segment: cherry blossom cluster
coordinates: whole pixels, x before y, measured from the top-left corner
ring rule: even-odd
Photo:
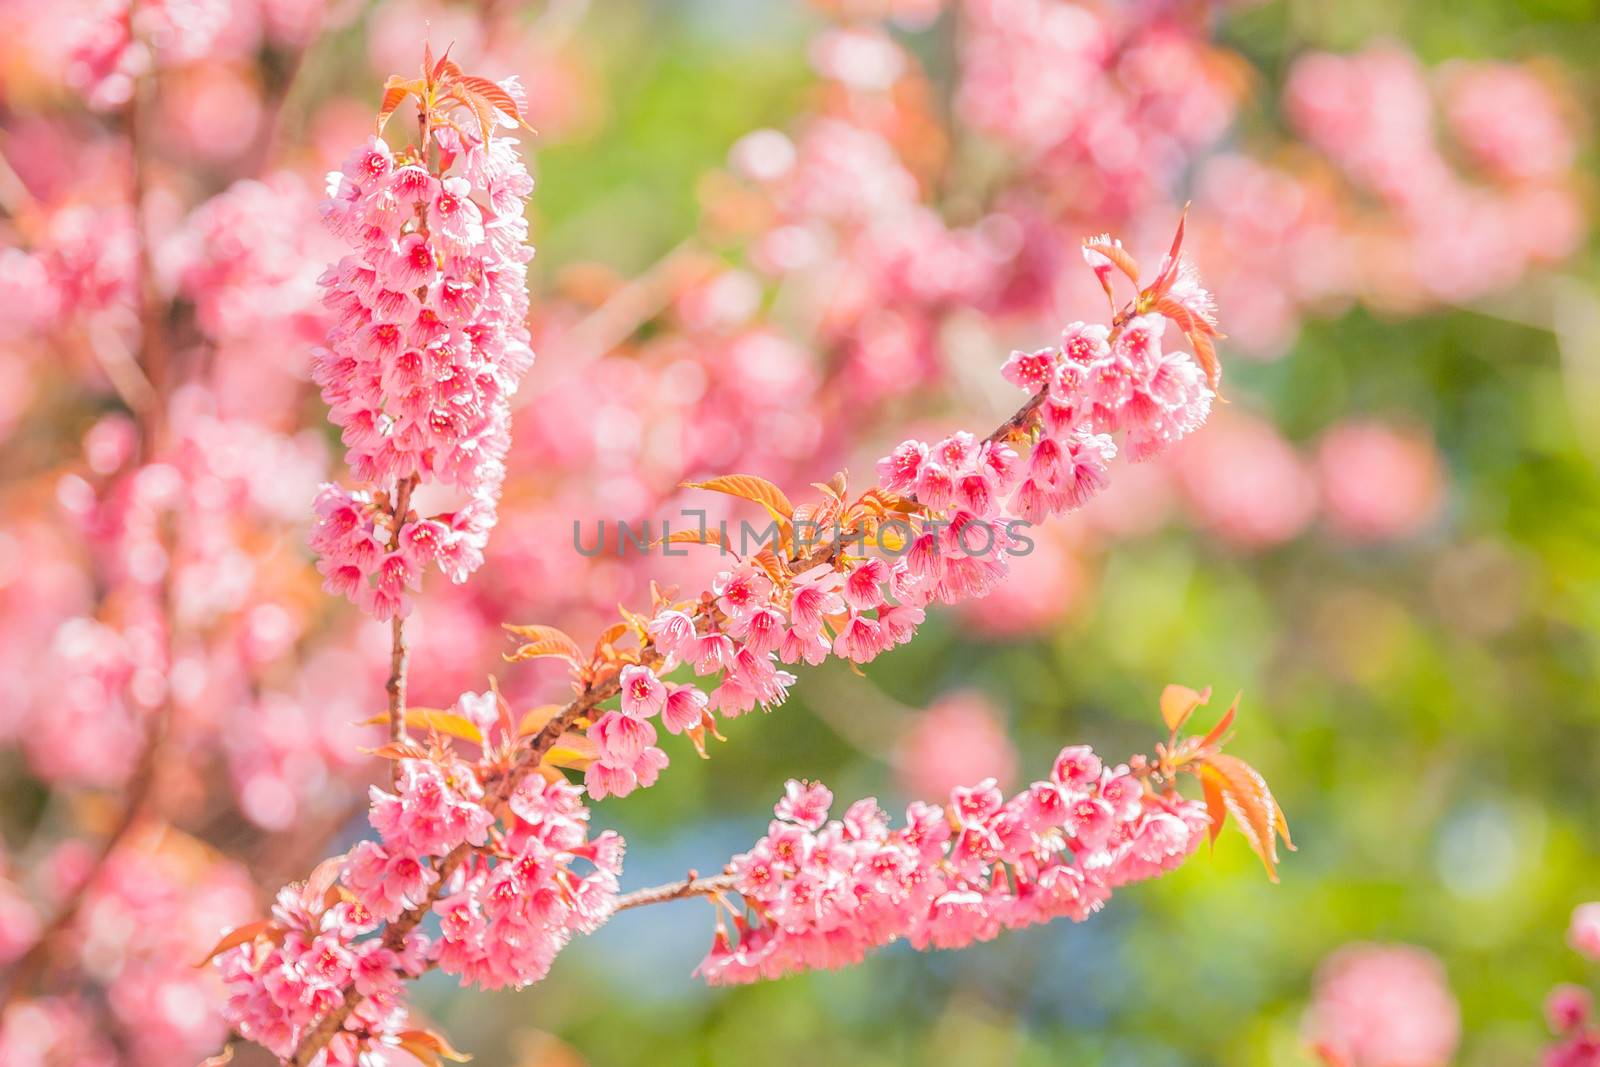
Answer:
[[[1161,348],[1169,317],[1202,342],[1216,327],[1211,299],[1175,245],[1156,281],[1135,303],[1162,307],[1161,314],[1119,314],[1115,326],[1072,324],[1058,347],[1013,354],[1001,370],[1006,379],[1033,395],[1023,413],[1032,446],[1025,459],[1003,436],[980,440],[964,430],[932,444],[908,439],[878,463],[879,491],[915,502],[899,521],[884,524],[885,539],[896,526],[905,534],[899,551],[838,564],[828,559],[790,574],[749,559],[719,573],[699,605],[662,605],[646,627],[659,661],[623,667],[620,709],[605,713],[587,729],[599,757],[586,771],[586,786],[596,799],[652,784],[667,761],[650,720],[659,714],[669,733],[714,731],[714,711],[730,717],[781,704],[796,677],[779,665],[819,664],[831,656],[861,665],[912,639],[930,602],[955,603],[983,596],[1004,578],[1016,519],[1031,524],[1080,507],[1108,482],[1107,465],[1116,452],[1110,433],[1122,433],[1135,459],[1155,456],[1206,421],[1213,395],[1203,370],[1187,352]],[[1112,255],[1122,259],[1121,247],[1107,236],[1085,246],[1085,257],[1111,293]],[[682,663],[701,676],[720,675],[710,692],[662,680]],[[838,517],[838,508],[808,513],[808,522]]]
[[[347,597],[380,620],[409,612],[409,596],[430,563],[459,583],[480,565],[489,529],[493,526],[509,441],[510,397],[533,360],[527,329],[526,263],[531,259],[524,209],[533,182],[509,138],[477,139],[449,127],[432,133],[434,147],[449,163],[442,169],[428,165],[428,147],[396,157],[380,137],[357,150],[330,179],[325,222],[354,249],[323,274],[324,302],[336,316],[326,347],[315,355],[313,373],[347,448],[347,462],[365,490],[326,485],[316,504],[318,521],[311,538],[328,591]],[[410,491],[419,484],[436,484],[461,496],[460,506],[422,519],[410,516]],[[521,92],[512,80],[504,91]]]
[[[1600,1020],[1595,1017],[1592,993],[1580,985],[1564,984],[1555,988],[1546,999],[1545,1012],[1548,1025],[1557,1040],[1544,1052],[1542,1067],[1600,1067]],[[1568,930],[1568,941],[1572,948],[1589,960],[1600,960],[1600,903],[1585,903],[1574,910]]]
[[[444,749],[399,759],[392,792],[372,787],[369,819],[378,839],[360,842],[328,869],[329,881],[315,892],[293,886],[281,892],[271,923],[248,930],[249,940],[221,954],[218,964],[230,987],[228,1018],[240,1034],[286,1057],[298,1047],[309,1027],[340,1004],[352,988],[360,998],[330,1049],[328,1063],[344,1063],[373,1040],[381,1044],[406,1028],[401,982],[434,967],[481,988],[520,987],[541,979],[572,934],[593,931],[611,915],[623,853],[623,839],[609,831],[591,837],[580,790],[562,779],[530,774],[496,805],[479,779],[484,770]],[[483,735],[504,742],[496,696],[465,694],[456,706],[464,720],[482,724]],[[415,929],[417,918],[430,911],[439,919],[439,935],[432,939]],[[581,859],[588,872],[573,869]]]
[[[731,887],[743,899],[746,912],[735,912],[733,936],[720,921],[713,947],[696,972],[713,985],[745,983],[804,970],[855,965],[872,950],[903,938],[917,948],[959,948],[1062,916],[1078,922],[1102,908],[1115,889],[1177,867],[1198,847],[1210,823],[1204,804],[1151,791],[1124,766],[1108,767],[1086,746],[1063,748],[1048,777],[1007,799],[992,779],[951,791],[948,807],[913,802],[898,829],[871,798],[852,803],[841,819],[828,819],[833,794],[823,785],[790,780],[767,835],[730,863]]]

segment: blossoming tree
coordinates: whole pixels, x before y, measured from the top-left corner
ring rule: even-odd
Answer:
[[[435,968],[483,989],[542,979],[560,948],[623,909],[695,897],[709,903],[702,976],[729,984],[856,961],[881,944],[955,948],[1046,919],[1087,917],[1118,887],[1179,863],[1224,812],[1271,868],[1281,814],[1257,774],[1222,749],[1228,724],[1183,736],[1204,694],[1172,687],[1160,701],[1169,736],[1151,754],[1105,762],[1079,747],[1011,790],[1004,729],[983,712],[915,717],[907,764],[979,745],[1002,751],[986,771],[908,775],[908,794],[934,800],[892,819],[867,800],[836,808],[826,787],[797,778],[745,852],[672,884],[624,891],[621,838],[589,829],[589,808],[652,786],[687,746],[712,753],[728,718],[781,704],[805,665],[861,670],[946,608],[983,636],[1035,634],[1082,605],[1064,592],[1101,547],[1159,519],[1169,497],[1210,536],[1249,552],[1291,542],[1321,516],[1356,544],[1412,538],[1439,520],[1447,475],[1429,429],[1342,416],[1311,455],[1251,411],[1248,390],[1215,412],[1217,322],[1208,287],[1227,309],[1231,354],[1276,359],[1305,322],[1356,303],[1410,315],[1500,292],[1562,260],[1586,232],[1575,133],[1561,78],[1541,64],[1477,61],[1426,67],[1395,43],[1342,56],[1306,52],[1285,66],[1288,148],[1226,135],[1248,101],[1214,5],[1089,0],[814,0],[813,71],[799,115],[738,140],[701,183],[701,218],[665,259],[627,279],[584,263],[533,281],[521,119],[548,138],[581,125],[587,99],[561,24],[516,4],[381,4],[360,13],[360,42],[382,70],[430,35],[497,81],[434,57],[372,99],[380,114],[341,98],[361,75],[296,77],[358,7],[314,0],[75,0],[25,11],[0,110],[0,668],[7,848],[0,851],[0,1063],[138,1066],[193,1061],[231,1031],[295,1063],[432,1061],[451,1052],[405,1000],[405,984]],[[772,525],[763,545],[701,527],[624,560],[561,557],[573,514],[658,515],[688,491],[715,516],[759,507]],[[1327,1048],[1358,1065],[1397,1046],[1350,1036],[1395,1016],[1363,974],[1416,985],[1417,968],[1330,969]],[[938,430],[884,450],[888,411],[1016,410],[991,433]],[[1191,193],[1198,207],[1154,272],[1108,236],[1164,248]],[[950,70],[899,32],[940,18]],[[1593,1046],[1571,998],[1553,1018],[1564,1043]],[[349,155],[323,198],[302,174]],[[518,663],[482,689],[511,627]]]

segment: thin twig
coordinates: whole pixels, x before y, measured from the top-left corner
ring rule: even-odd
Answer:
[[[389,734],[392,743],[405,743],[408,739],[406,719],[407,679],[409,656],[404,616],[397,610],[391,621],[391,649],[390,672],[385,687],[388,696]],[[397,549],[400,532],[407,520],[411,497],[419,479],[413,475],[401,482],[398,488],[391,516],[391,535]]]
[[[732,889],[735,883],[734,875],[728,873],[702,878],[691,872],[686,879],[653,887],[633,891],[618,898],[614,910],[621,911],[648,905],[701,896],[714,896]]]

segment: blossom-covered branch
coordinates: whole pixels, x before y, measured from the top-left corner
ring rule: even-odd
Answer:
[[[1084,256],[1113,305],[1109,324],[1072,324],[1057,347],[1013,354],[1000,371],[1026,397],[993,433],[904,442],[878,463],[879,483],[856,496],[841,473],[800,507],[763,478],[734,474],[690,484],[759,503],[773,519],[774,542],[738,560],[693,600],[655,587],[648,615],[625,610],[589,651],[554,626],[509,626],[523,642],[510,660],[554,657],[570,664],[575,696],[565,705],[516,714],[497,691],[465,695],[447,712],[402,707],[391,695],[392,792],[373,789],[370,819],[377,834],[281,894],[272,919],[235,931],[218,947],[235,1029],[298,1065],[348,1063],[372,1048],[395,1047],[436,1059],[443,1039],[411,1026],[400,987],[432,966],[487,988],[538,982],[571,936],[593,930],[620,906],[735,890],[758,915],[779,903],[744,857],[720,877],[619,899],[622,840],[610,832],[590,837],[582,794],[595,801],[652,785],[668,762],[653,720],[704,749],[719,719],[781,704],[796,677],[783,667],[837,657],[861,665],[913,637],[929,605],[981,597],[1003,579],[1026,526],[1079,507],[1106,485],[1118,435],[1136,460],[1159,454],[1206,420],[1217,379],[1214,306],[1182,255],[1182,223],[1169,253],[1148,285],[1132,255],[1108,235],[1085,242]],[[492,514],[508,432],[505,397],[531,356],[510,314],[526,250],[517,224],[489,234],[526,192],[525,174],[494,125],[518,117],[511,92],[430,57],[419,81],[390,83],[379,126],[407,95],[417,95],[424,143],[395,156],[375,140],[334,176],[327,219],[357,247],[323,278],[340,320],[316,370],[359,477],[394,489],[323,490],[316,542],[328,584],[380,618],[401,618],[421,565],[433,560],[459,581],[476,565]],[[1179,740],[1178,728],[1205,696],[1181,691],[1166,712],[1173,735],[1155,757],[1105,772],[1087,751],[1067,750],[1053,780],[1008,803],[987,785],[954,797],[949,821],[938,808],[915,807],[901,831],[861,804],[827,838],[848,835],[864,869],[827,889],[839,913],[808,930],[736,919],[738,947],[724,936],[702,972],[717,982],[844,960],[902,935],[920,944],[959,944],[1060,913],[1083,918],[1112,887],[1175,864],[1230,809],[1271,871],[1283,820],[1259,775],[1218,749],[1233,712],[1207,738]],[[423,481],[440,481],[470,494],[463,511],[421,520],[404,504]],[[898,912],[862,918],[848,904],[870,868]],[[821,826],[815,788],[785,802],[806,807],[797,831],[775,829],[757,853]],[[1179,769],[1200,775],[1211,814],[1172,789]],[[833,956],[817,947],[859,920],[854,949]],[[785,900],[810,891],[811,875],[785,870]],[[670,536],[731,551],[719,532],[698,530]],[[1195,355],[1163,346],[1169,323],[1189,340]],[[430,912],[442,923],[437,941],[418,929]],[[583,770],[583,791],[567,781],[562,768]],[[710,684],[670,680],[682,668]],[[807,854],[828,853],[820,838],[804,842]],[[819,546],[804,531],[832,532]]]

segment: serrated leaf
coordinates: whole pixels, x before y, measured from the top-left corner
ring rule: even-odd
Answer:
[[[1220,771],[1207,765],[1202,765],[1199,772],[1209,821],[1208,836],[1210,843],[1214,845],[1226,822],[1228,812],[1223,791],[1224,779]]]
[[[714,545],[726,552],[733,552],[731,546],[719,528],[709,527],[702,530],[698,528],[672,532],[668,537],[655,540],[650,547],[654,547],[664,544],[689,544]]]
[[[542,625],[528,625],[522,626],[505,624],[504,628],[511,634],[525,639],[526,643],[505,657],[510,662],[550,656],[565,658],[576,664],[583,662],[583,654],[575,640],[558,628]]]
[[[406,726],[420,730],[430,730],[482,745],[484,739],[478,726],[464,716],[444,710],[418,707],[407,709],[404,714]],[[372,725],[388,723],[391,717],[385,712],[364,721],[361,725]]]
[[[545,752],[541,760],[543,765],[579,770],[585,769],[599,757],[598,746],[583,734],[571,731],[562,734],[551,748]]]
[[[373,749],[363,750],[366,754],[376,756],[380,758],[396,760],[407,759],[425,759],[428,755],[427,750],[415,744],[404,742],[391,742]]]
[[[513,97],[500,85],[488,79],[475,76],[461,76],[455,79],[455,84],[480,98],[518,123],[525,125],[520,110]]]
[[[1223,716],[1203,738],[1201,744],[1201,748],[1210,748],[1219,742],[1234,722],[1242,695],[1242,690],[1236,696]]]
[[[376,133],[381,136],[387,123],[394,112],[408,95],[415,95],[421,98],[426,91],[426,85],[420,80],[406,80],[397,76],[391,76],[385,83],[384,94],[376,120]]]
[[[449,1060],[453,1062],[468,1062],[471,1057],[454,1049],[444,1037],[432,1031],[418,1029],[405,1031],[396,1035],[400,1046],[422,1062],[436,1066],[443,1060]]]
[[[1209,335],[1201,330],[1187,335],[1194,349],[1197,360],[1206,374],[1209,387],[1215,392],[1219,389],[1221,377],[1221,369],[1214,345]]]
[[[554,704],[547,704],[533,708],[524,715],[518,727],[518,737],[527,737],[535,734],[564,710],[564,705]]]
[[[681,482],[683,488],[701,489],[722,493],[758,503],[774,518],[784,522],[792,521],[794,509],[788,498],[779,487],[767,480],[753,475],[733,474],[696,482]]]
[[[1165,687],[1160,698],[1160,708],[1163,719],[1171,732],[1176,733],[1198,707],[1207,703],[1210,697],[1210,687],[1199,691],[1180,685],[1173,684]]]
[[[1127,277],[1137,285],[1139,269],[1137,262],[1125,248],[1111,242],[1085,242],[1085,248],[1104,257]]]
[[[245,924],[235,928],[223,936],[207,955],[193,966],[197,968],[205,966],[222,953],[250,942],[263,935],[278,931],[274,920],[266,919]]]
[[[1246,839],[1263,863],[1272,881],[1277,882],[1276,866],[1278,861],[1276,845],[1279,826],[1286,828],[1286,823],[1264,778],[1252,767],[1237,757],[1225,754],[1215,754],[1207,759],[1205,766],[1219,774],[1217,782],[1228,811],[1233,815]]]

